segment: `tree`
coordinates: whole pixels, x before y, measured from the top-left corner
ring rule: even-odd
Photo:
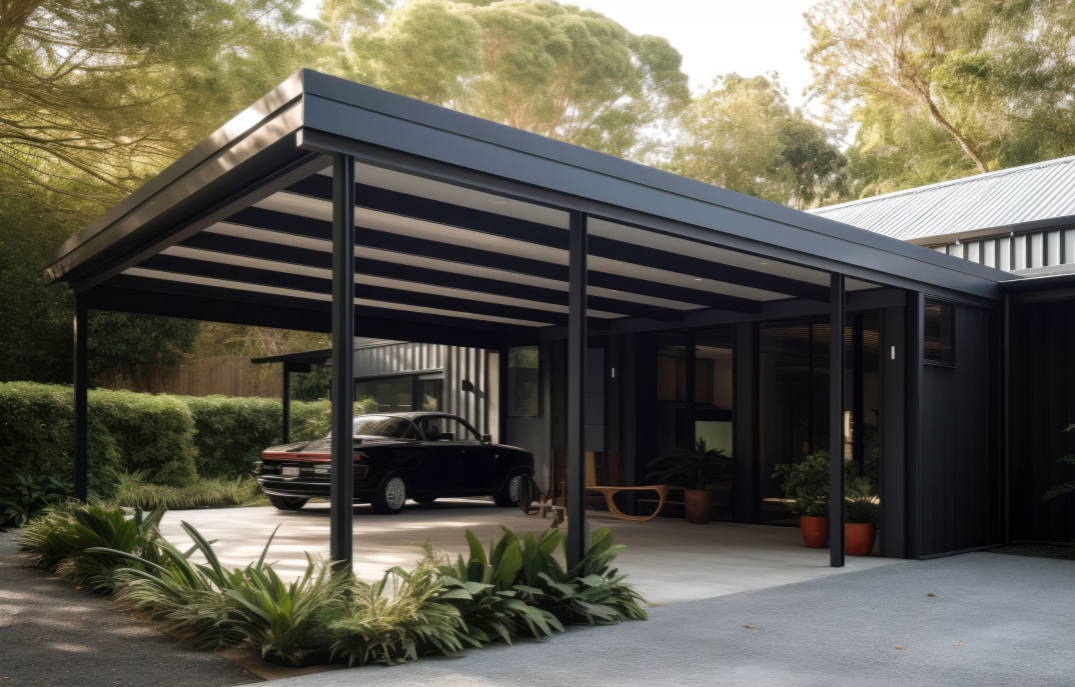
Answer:
[[[813,43],[807,54],[815,77],[813,91],[831,103],[868,99],[886,99],[902,102],[905,107],[919,108],[952,137],[980,173],[988,170],[973,138],[974,121],[960,116],[966,111],[949,105],[938,94],[937,81],[941,79],[950,55],[982,41],[989,24],[961,10],[962,6],[958,0],[824,0],[805,14]]]
[[[730,74],[714,80],[711,88],[696,95],[680,118],[680,135],[674,145],[667,168],[679,174],[735,191],[783,204],[807,207],[833,184],[843,163],[843,157],[827,131],[797,110],[791,110],[778,80],[759,76],[748,78]]]
[[[681,70],[681,56],[664,38],[634,35],[600,13],[546,0],[461,0],[416,0],[395,8],[388,3],[355,0],[343,10],[336,0],[322,13],[327,32],[342,44],[342,50],[324,59],[327,69],[358,81],[536,133],[615,155],[639,154],[648,130],[688,100],[687,78]],[[345,22],[346,31],[332,25]]]
[[[309,37],[289,30],[300,23],[294,12],[299,0],[21,0],[0,3],[0,167],[4,171],[2,195],[31,199],[37,204],[76,213],[83,222],[115,203],[244,105],[296,67],[296,47]]]

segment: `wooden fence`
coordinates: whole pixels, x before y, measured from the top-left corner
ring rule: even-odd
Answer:
[[[117,370],[110,371],[98,377],[96,386],[106,389],[191,396],[204,396],[216,394],[239,397],[258,397],[279,398],[282,394],[282,364],[268,364],[258,365],[251,363],[249,358],[237,356],[215,356],[200,358],[187,358],[174,367],[159,369],[141,369],[131,376]]]

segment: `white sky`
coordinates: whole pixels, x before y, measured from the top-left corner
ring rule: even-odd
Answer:
[[[666,37],[684,56],[684,70],[689,76],[692,89],[708,84],[714,76],[735,72],[743,76],[753,76],[776,70],[793,106],[803,105],[802,91],[809,82],[810,74],[802,53],[810,44],[802,14],[813,4],[812,0],[561,0],[566,4],[574,4],[599,11],[636,34],[650,34]],[[315,17],[319,0],[303,0],[303,13]]]

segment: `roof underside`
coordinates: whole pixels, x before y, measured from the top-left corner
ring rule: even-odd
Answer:
[[[1075,157],[1069,157],[907,190],[813,210],[813,214],[901,240],[912,241],[971,232],[1008,231],[1033,223],[1055,220],[1057,225],[1075,223]]]
[[[619,160],[315,73],[301,72],[66,244],[48,271],[86,293],[92,307],[322,331],[330,329],[333,171],[331,151],[355,154],[355,281],[356,333],[394,339],[468,345],[460,332],[483,333],[499,341],[535,340],[539,332],[565,326],[568,318],[568,211],[589,212],[588,317],[593,330],[610,330],[627,321],[669,330],[699,312],[759,313],[767,304],[792,299],[827,302],[830,268],[845,272],[851,292],[940,278],[938,289],[988,299],[996,289],[994,270]]]

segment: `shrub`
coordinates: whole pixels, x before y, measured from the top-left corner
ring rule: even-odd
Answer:
[[[72,495],[73,488],[70,484],[50,475],[32,475],[25,473],[18,473],[10,484],[0,486],[0,515],[0,525],[10,523],[19,526],[28,522],[54,503],[62,502]]]
[[[193,484],[197,479],[194,437],[195,427],[191,412],[179,398],[173,396],[144,394],[125,391],[95,390],[90,393],[89,415],[98,415],[115,441],[122,469],[133,471],[147,469],[152,471],[154,481],[160,484],[183,486]]]
[[[190,409],[196,428],[195,442],[198,452],[197,466],[198,474],[204,477],[229,478],[249,475],[252,461],[257,460],[262,450],[282,442],[282,404],[278,400],[262,398],[234,398],[218,395],[202,397],[177,397]],[[299,404],[293,405],[293,415]]]

